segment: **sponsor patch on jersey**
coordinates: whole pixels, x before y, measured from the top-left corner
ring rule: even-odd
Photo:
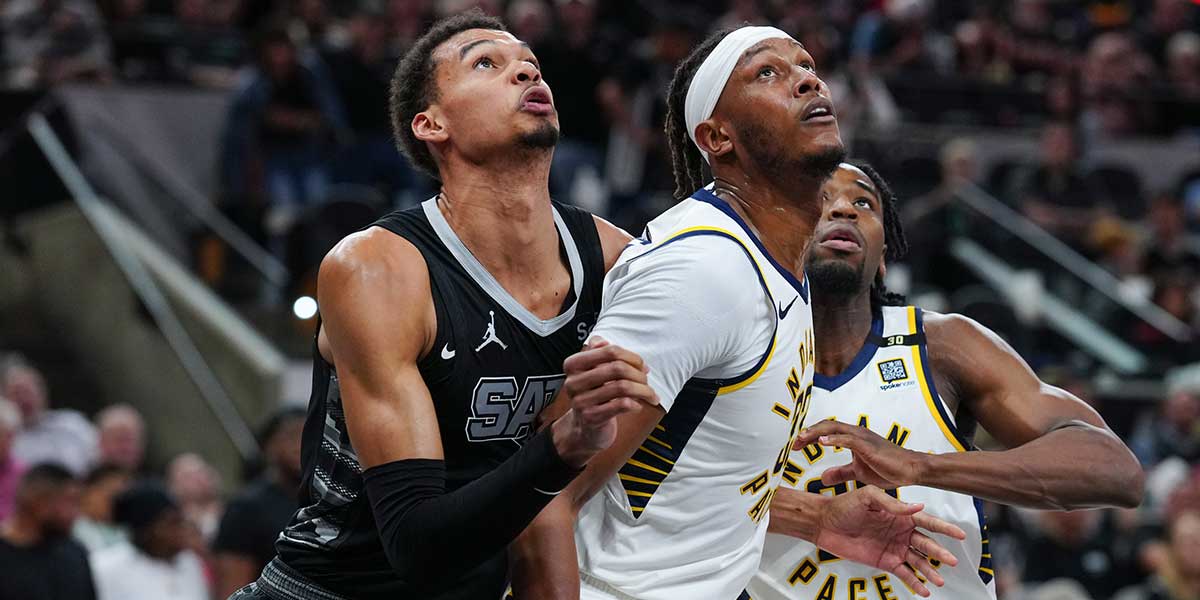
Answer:
[[[878,362],[877,367],[883,383],[881,390],[887,390],[899,387],[905,387],[914,383],[910,379],[909,371],[903,358],[897,358]]]

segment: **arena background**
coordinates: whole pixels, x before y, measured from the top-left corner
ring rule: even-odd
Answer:
[[[144,418],[145,457],[134,467],[144,476],[165,478],[196,525],[195,551],[208,559],[222,508],[259,469],[257,429],[278,408],[308,401],[316,266],[335,241],[393,207],[408,207],[432,194],[431,182],[409,167],[392,144],[387,103],[389,77],[398,57],[434,18],[476,6],[505,18],[514,34],[532,45],[555,96],[563,131],[552,173],[552,195],[610,218],[633,232],[672,202],[670,162],[662,130],[666,86],[675,64],[712,29],[746,22],[776,24],[804,42],[833,94],[850,156],[870,161],[896,189],[912,249],[904,263],[889,266],[888,285],[927,309],[967,313],[1003,335],[1047,381],[1066,388],[1093,404],[1135,451],[1149,474],[1147,499],[1139,510],[1042,513],[989,508],[1001,598],[1196,598],[1200,592],[1200,476],[1200,364],[1200,243],[1200,4],[1186,0],[847,1],[438,0],[1,0],[0,5],[0,283],[0,397],[15,372],[40,371],[51,414],[95,416],[107,406],[127,404]],[[104,460],[94,425],[82,424],[82,433],[63,434],[84,444],[81,470]],[[0,469],[15,468],[9,441],[0,418]]]

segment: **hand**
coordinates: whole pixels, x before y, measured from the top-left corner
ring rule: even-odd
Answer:
[[[615,440],[617,433],[616,417],[639,409],[643,405],[658,406],[658,398],[647,382],[648,367],[637,354],[595,336],[584,349],[564,361],[566,380],[563,386],[571,401],[571,409],[553,425],[556,446],[565,461],[577,467],[584,465],[591,457],[610,446]]]
[[[922,597],[928,597],[930,592],[913,570],[919,571],[928,582],[940,587],[944,580],[928,559],[935,559],[950,566],[958,565],[955,556],[917,528],[963,540],[966,533],[953,524],[923,513],[923,504],[907,504],[891,497],[877,487],[868,486],[835,497],[826,504],[819,518],[815,545],[842,558],[885,570],[895,575]]]
[[[857,481],[884,489],[893,489],[909,485],[919,485],[927,455],[902,448],[866,428],[833,421],[827,419],[805,430],[798,435],[792,448],[800,449],[813,443],[849,449],[852,453],[852,462],[848,465],[827,469],[822,475],[822,484],[829,485],[852,481]]]

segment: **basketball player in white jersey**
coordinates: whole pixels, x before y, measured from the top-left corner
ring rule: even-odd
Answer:
[[[967,531],[965,540],[942,540],[958,559],[956,568],[942,563],[937,569],[946,584],[932,596],[956,600],[980,600],[996,598],[986,526],[978,498],[1025,507],[1062,510],[1139,504],[1143,475],[1133,455],[1089,406],[1068,393],[1041,382],[1019,356],[995,334],[963,316],[925,313],[882,288],[885,261],[902,255],[905,245],[891,191],[872,169],[843,164],[824,186],[824,210],[811,245],[806,269],[813,286],[818,361],[808,418],[814,425],[798,436],[791,474],[774,498],[769,534],[760,569],[748,590],[754,600],[893,600],[916,597],[909,585],[878,569],[844,559],[856,551],[822,535],[813,517],[820,503],[868,485],[886,489],[903,501],[923,503],[927,512]],[[975,421],[1010,450],[999,452],[968,452]]]
[[[680,203],[651,222],[640,240],[631,243],[606,278],[603,302],[590,349],[566,360],[566,391],[576,400],[612,393],[614,368],[594,368],[610,342],[640,355],[649,369],[648,382],[661,404],[640,406],[618,421],[617,441],[565,493],[574,504],[591,497],[581,511],[575,530],[583,599],[732,599],[740,597],[759,562],[771,499],[784,477],[793,440],[808,408],[815,359],[809,288],[803,277],[803,252],[821,212],[819,189],[844,154],[829,95],[804,47],[777,28],[747,27],[709,39],[681,64],[671,85],[667,132],[680,157],[676,162]],[[874,544],[884,548],[895,539],[902,551],[880,552],[886,569],[913,575],[905,564],[910,546],[954,560],[925,535],[914,530],[918,508],[863,495],[837,504],[844,525],[838,533],[847,539],[892,537]],[[692,177],[703,152],[716,181],[710,190]],[[955,527],[924,519],[920,524],[962,535]]]

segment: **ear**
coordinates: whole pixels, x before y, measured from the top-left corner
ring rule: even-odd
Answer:
[[[437,144],[447,141],[449,136],[445,123],[436,107],[432,106],[424,111],[418,113],[412,118],[411,128],[415,137],[420,141]]]
[[[733,151],[733,142],[720,124],[710,118],[698,124],[695,131],[697,146],[711,157],[720,156]]]
[[[882,280],[886,277],[887,267],[886,263],[886,259],[881,259],[878,269],[878,277]],[[886,244],[884,247],[884,251],[886,254]]]

